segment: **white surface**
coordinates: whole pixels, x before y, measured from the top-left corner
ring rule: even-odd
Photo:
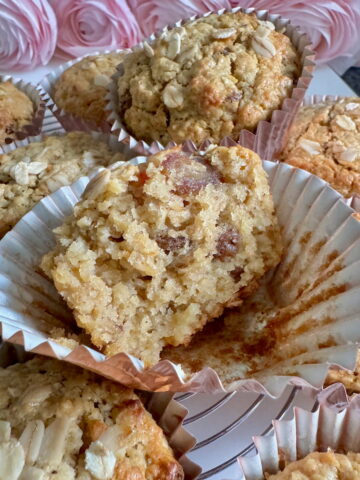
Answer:
[[[318,94],[322,95],[326,94],[331,95],[352,96],[356,95],[353,91],[330,67],[325,65],[317,67],[314,77],[308,91],[308,95]],[[44,76],[59,65],[64,62],[60,60],[53,60],[45,67],[39,67],[30,72],[8,72],[0,71],[0,74],[8,74],[22,78],[27,81],[34,83],[38,83]]]

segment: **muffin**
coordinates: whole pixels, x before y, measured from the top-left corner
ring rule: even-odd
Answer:
[[[116,67],[122,60],[124,53],[111,53],[99,55],[88,56],[65,70],[56,82],[53,88],[53,97],[56,104],[66,112],[96,124],[101,127],[106,123],[109,112],[105,111],[106,102],[105,98],[107,93],[106,85],[111,81],[110,77],[116,72]]]
[[[78,480],[155,479],[181,480],[183,476],[182,468],[175,459],[162,431],[156,424],[133,391],[88,372],[59,361],[37,357],[27,362],[0,369],[0,477],[5,479],[45,479]]]
[[[329,451],[327,452],[315,452],[311,453],[302,459],[288,464],[283,471],[273,475],[266,475],[266,480],[328,480],[332,479],[347,480],[354,480],[360,478],[360,453],[354,453],[340,454]]]
[[[254,131],[260,120],[268,120],[274,110],[281,108],[284,99],[290,96],[300,72],[300,57],[286,35],[276,32],[271,22],[258,20],[255,14],[233,13],[215,14],[193,21],[164,33],[149,46],[145,41],[143,49],[136,50],[124,58],[123,73],[118,79],[118,112],[126,129],[137,139],[150,142],[155,140],[165,144],[172,140],[179,143],[188,139],[198,144],[207,139],[217,144],[225,135],[237,139],[242,128]]]
[[[16,132],[20,131],[24,126],[32,123],[34,112],[34,107],[32,102],[28,96],[17,88],[9,81],[0,83],[0,143],[8,143],[16,139]]]
[[[298,113],[289,131],[287,143],[280,155],[280,160],[308,171],[322,178],[343,195],[347,197],[360,193],[360,98],[346,98],[333,102],[320,103],[309,106],[302,107]]]
[[[121,153],[115,153],[104,143],[96,140],[86,133],[78,132],[72,132],[62,136],[53,136],[45,137],[43,141],[32,143],[24,147],[18,148],[9,153],[0,155],[0,238],[8,232],[20,219],[26,213],[39,201],[46,196],[61,187],[70,184],[80,177],[87,174],[100,165],[107,165],[113,162],[124,159]]]
[[[43,257],[42,267],[73,311],[77,324],[90,334],[93,343],[108,355],[125,352],[140,358],[148,366],[156,363],[163,346],[186,344],[194,332],[201,329],[206,322],[220,315],[225,307],[239,305],[244,297],[256,288],[258,279],[279,262],[282,248],[279,231],[265,171],[259,158],[256,154],[242,147],[212,147],[204,152],[186,153],[177,146],[149,157],[148,162],[137,166],[126,164],[113,171],[105,170],[89,184],[83,199],[75,207],[73,216],[54,232],[58,241],[55,249]]]

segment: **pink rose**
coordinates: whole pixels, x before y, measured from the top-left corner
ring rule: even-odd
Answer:
[[[128,0],[129,6],[134,13],[141,27],[143,34],[147,36],[169,24],[174,23],[181,19],[188,18],[194,15],[201,14],[211,11],[216,11],[222,8],[231,8],[230,0]]]
[[[17,0],[0,0],[0,69],[4,71],[30,69],[41,64],[45,66],[53,55],[56,44],[57,32],[56,18],[53,10],[46,0],[23,0],[20,2]]]
[[[130,10],[125,0],[50,0],[57,16],[58,26],[58,42],[56,54],[64,58],[69,56],[76,57],[86,54],[98,49],[104,50],[104,49],[127,48],[139,42],[142,36],[137,22]]]
[[[230,0],[232,6],[253,7],[258,10],[266,9],[273,13],[277,13],[286,18],[290,19],[292,24],[301,26],[302,30],[306,32],[309,36],[317,53],[317,59],[322,62],[326,62],[341,55],[350,55],[359,48],[360,10],[360,4],[359,0],[313,0],[309,1],[289,0]]]

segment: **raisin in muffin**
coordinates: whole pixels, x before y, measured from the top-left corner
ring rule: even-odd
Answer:
[[[345,480],[354,480],[360,478],[360,453],[354,453],[340,454],[329,451],[330,452],[313,452],[302,459],[288,464],[283,471],[273,475],[266,475],[266,480],[328,480],[332,479]]]
[[[285,98],[290,96],[299,74],[299,56],[287,36],[275,31],[272,22],[258,20],[254,14],[249,15],[239,12],[235,13],[213,14],[164,33],[150,45],[145,43],[144,49],[134,51],[125,58],[123,64],[124,74],[118,78],[119,113],[126,128],[135,138],[149,142],[157,140],[166,145],[171,139],[179,143],[189,138],[198,144],[208,138],[217,144],[225,136],[237,137],[242,129],[254,130],[259,121],[269,119],[273,111],[280,108]]]
[[[0,83],[0,143],[4,143],[12,141],[16,138],[16,133],[24,127],[24,126],[32,123],[34,112],[34,107],[32,102],[28,96],[16,87],[9,81]]]
[[[57,105],[66,112],[83,119],[94,123],[99,126],[103,126],[106,122],[109,112],[105,112],[107,88],[106,87],[110,81],[110,77],[115,73],[116,67],[122,60],[124,53],[112,53],[86,57],[65,70],[56,82],[53,89],[53,96]]]
[[[86,133],[78,132],[72,132],[62,136],[50,136],[39,142],[32,143],[24,147],[18,148],[6,154],[0,155],[0,238],[16,224],[24,214],[28,212],[35,204],[47,195],[61,187],[70,184],[81,176],[89,174],[96,167],[109,164],[124,159],[122,154],[113,152],[106,143],[96,140]]]
[[[206,152],[187,153],[176,147],[151,156],[146,164],[138,166],[127,164],[113,171],[105,170],[89,186],[82,201],[77,204],[72,217],[56,230],[57,246],[42,259],[42,267],[74,312],[77,323],[89,333],[94,344],[109,355],[124,352],[137,356],[147,365],[157,363],[162,346],[188,343],[193,333],[202,328],[207,321],[220,315],[225,306],[239,305],[243,297],[256,287],[257,279],[280,261],[281,241],[266,175],[259,158],[256,154],[240,146],[230,147],[212,147]]]
[[[285,162],[308,171],[322,178],[338,191],[345,196],[351,196],[355,194],[360,194],[360,98],[344,98],[335,102],[320,103],[309,106],[302,107],[298,113],[288,134],[288,141],[279,158]]]
[[[38,357],[27,362],[0,369],[0,478],[9,480],[24,479],[93,480],[144,479],[182,480],[183,476],[182,468],[175,459],[162,431],[156,424],[133,391],[88,372],[62,362]]]

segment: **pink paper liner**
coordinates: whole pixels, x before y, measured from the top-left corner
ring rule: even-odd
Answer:
[[[360,292],[360,225],[352,216],[353,211],[344,204],[340,195],[328,186],[325,182],[309,173],[284,164],[264,161],[264,166],[267,171],[287,253],[273,276],[280,286],[289,279],[288,268],[292,265],[287,295],[289,299],[296,298],[306,282],[317,276],[318,269],[329,256],[336,252],[336,258],[326,264],[324,279],[312,292],[302,296],[306,301],[332,286],[342,286],[346,280],[346,289],[342,294],[315,305],[298,315],[296,321],[308,321],[314,314],[320,319],[330,313],[336,317],[325,331],[319,327],[321,339],[327,341],[329,334],[335,342],[335,346],[319,350],[314,335],[307,340],[300,335],[299,340],[310,344],[310,350],[261,372],[256,378],[237,380],[225,388],[215,370],[207,367],[191,376],[186,376],[181,367],[165,359],[146,371],[139,359],[123,353],[108,358],[91,348],[81,345],[74,348],[64,347],[49,339],[41,305],[45,305],[46,312],[54,318],[65,315],[64,304],[51,282],[37,273],[39,260],[43,254],[50,250],[54,242],[51,230],[62,223],[64,217],[70,214],[90,179],[83,177],[69,187],[64,187],[44,199],[15,226],[0,242],[0,257],[3,267],[0,276],[0,322],[3,338],[8,341],[24,345],[26,350],[62,359],[89,369],[129,386],[152,391],[187,391],[211,393],[238,390],[264,393],[278,397],[288,384],[318,388],[322,386],[330,366],[337,365],[350,370],[354,368],[360,337],[360,306],[358,300]],[[320,240],[324,243],[314,257],[314,249]],[[310,233],[312,238],[304,245],[300,240]],[[146,157],[136,157],[135,163],[146,161]],[[341,261],[341,269],[332,270]],[[183,147],[191,149],[191,143]],[[34,306],[34,297],[39,299]],[[318,331],[314,328],[311,335]]]
[[[87,132],[98,131],[105,133],[111,133],[111,125],[106,122],[100,126],[93,122],[76,116],[60,108],[52,98],[52,91],[56,82],[62,73],[70,67],[88,56],[103,55],[111,53],[119,53],[123,51],[122,49],[118,49],[114,50],[95,51],[69,61],[62,64],[46,75],[40,82],[42,89],[42,97],[47,106],[59,121],[66,131],[79,130]]]
[[[42,97],[43,92],[40,86],[35,86],[22,80],[22,79],[12,77],[9,75],[0,75],[0,83],[9,81],[17,88],[25,94],[32,101],[34,108],[34,112],[32,120],[30,124],[24,126],[18,131],[13,134],[15,138],[13,139],[9,137],[9,141],[5,140],[5,145],[13,143],[16,140],[22,140],[30,136],[38,135],[41,131],[43,124],[44,116],[46,108],[45,103]]]
[[[255,134],[245,129],[240,132],[238,140],[242,143],[246,143],[263,159],[272,159],[275,153],[281,149],[283,142],[283,138],[303,99],[306,91],[312,79],[312,74],[315,67],[315,53],[311,48],[311,43],[307,35],[301,32],[299,28],[291,25],[289,20],[283,18],[278,15],[271,14],[265,10],[258,11],[253,8],[236,7],[232,9],[223,9],[203,15],[194,16],[189,19],[181,20],[165,27],[160,31],[153,34],[146,39],[150,44],[164,32],[172,28],[178,27],[189,21],[205,17],[213,13],[221,14],[228,12],[234,12],[255,13],[260,20],[267,20],[272,22],[277,30],[285,29],[284,33],[289,37],[301,56],[302,70],[296,85],[292,91],[291,97],[285,99],[280,110],[273,111],[270,121],[259,121]],[[118,98],[117,89],[117,78],[122,75],[122,63],[118,68],[118,72],[113,75],[109,88],[109,102],[106,108],[111,112],[108,119],[112,124],[112,130],[117,135],[120,142],[124,142],[132,148],[137,148],[137,153],[142,154],[152,147],[156,148],[162,144],[155,141],[150,144],[142,140],[136,140],[126,129],[117,111]],[[129,53],[143,48],[143,42],[128,50]]]
[[[257,451],[256,456],[238,457],[238,463],[244,480],[265,480],[265,473],[273,474],[283,469],[284,464],[298,460],[315,451],[326,451],[330,449],[340,453],[354,452],[360,454],[360,396],[348,397],[342,384],[334,384],[321,392],[318,396],[318,405],[315,411],[311,412],[297,407],[293,408],[293,417],[289,420],[273,420],[273,433],[269,436],[257,436],[253,438]]]
[[[154,419],[164,432],[169,444],[173,450],[175,458],[182,465],[185,475],[185,480],[194,480],[201,472],[201,468],[187,457],[187,453],[193,448],[196,443],[196,439],[184,428],[183,423],[189,411],[173,398],[173,394],[167,393],[149,393],[143,396],[143,400],[146,408],[151,414]],[[2,342],[0,337],[0,368],[5,368],[16,363],[23,363],[33,357],[25,351],[23,347],[10,344],[6,342]]]

